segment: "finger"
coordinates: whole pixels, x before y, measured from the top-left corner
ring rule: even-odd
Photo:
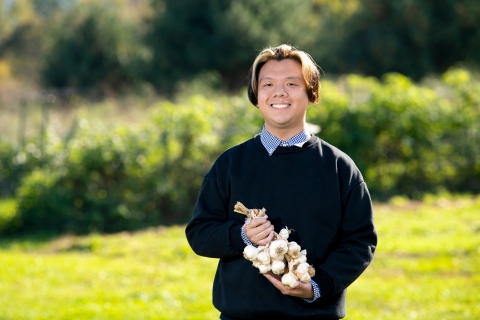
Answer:
[[[244,225],[245,231],[247,234],[247,236],[253,236],[262,232],[265,230],[267,230],[271,225],[271,224],[268,220],[262,224],[256,225],[254,221],[260,219],[253,219],[251,223],[247,225]]]
[[[271,241],[273,238],[274,234],[273,230],[273,226],[272,225],[272,229],[269,235],[266,240],[268,241],[266,242],[271,242]]]
[[[251,219],[250,225],[253,227],[256,227],[266,223],[266,222],[270,222],[264,217],[259,217],[261,218],[257,218]]]
[[[273,231],[274,227],[272,226],[270,226],[264,230],[257,233],[256,234],[256,238],[260,240],[266,239],[267,241],[269,237],[270,241],[273,237]],[[256,229],[255,231],[257,231]]]

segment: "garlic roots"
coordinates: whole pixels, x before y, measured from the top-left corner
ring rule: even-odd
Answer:
[[[283,275],[281,281],[286,287],[292,289],[296,287],[297,281],[308,283],[315,274],[315,269],[307,263],[306,250],[301,250],[300,245],[293,241],[288,242],[288,237],[292,230],[285,227],[278,234],[274,232],[274,237],[270,243],[264,246],[256,247],[248,244],[244,249],[243,254],[246,259],[252,262],[253,267],[258,268],[261,275],[271,271],[275,274],[279,275]],[[234,208],[235,212],[246,215],[248,219],[252,219],[259,218],[265,215],[266,209],[247,209],[241,202],[237,202]]]

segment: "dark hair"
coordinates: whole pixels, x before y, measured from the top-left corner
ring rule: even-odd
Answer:
[[[273,60],[280,61],[286,59],[291,59],[299,62],[302,67],[302,72],[306,85],[308,98],[310,102],[315,103],[319,102],[319,95],[321,87],[320,82],[320,73],[315,62],[310,55],[289,45],[283,44],[276,47],[268,47],[261,51],[256,58],[248,74],[248,97],[251,103],[256,106],[258,103],[258,79],[260,70],[268,61]]]

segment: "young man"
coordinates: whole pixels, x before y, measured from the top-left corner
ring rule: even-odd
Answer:
[[[213,304],[221,313],[220,319],[339,319],[345,316],[346,289],[366,268],[372,260],[377,242],[370,196],[361,174],[351,159],[345,154],[307,131],[306,112],[309,104],[318,103],[320,87],[318,68],[309,55],[286,45],[264,49],[257,57],[250,71],[248,93],[250,101],[259,109],[265,121],[264,128],[260,134],[224,152],[216,161],[204,178],[193,216],[186,229],[187,238],[193,250],[199,255],[220,259],[213,286]],[[296,241],[307,253],[308,263],[314,266],[316,274],[309,283],[297,282],[295,288],[289,289],[282,284],[280,277],[270,273],[263,275],[242,255],[246,244],[265,245],[273,238],[273,231],[278,232],[286,226],[295,231],[290,234],[289,241]],[[234,206],[238,200],[248,208],[266,208],[268,217],[254,219],[245,223],[245,216],[234,212]]]

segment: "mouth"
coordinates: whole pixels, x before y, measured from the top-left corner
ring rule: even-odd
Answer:
[[[289,107],[291,105],[289,104],[271,104],[270,106],[276,109],[284,109]]]

